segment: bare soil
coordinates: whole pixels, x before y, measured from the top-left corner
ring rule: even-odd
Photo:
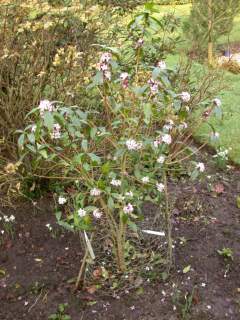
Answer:
[[[37,204],[23,203],[15,210],[8,208],[1,208],[1,212],[8,215],[12,214],[16,215],[16,221],[14,237],[1,236],[2,242],[0,249],[0,320],[44,320],[57,311],[58,304],[69,303],[65,313],[70,315],[73,320],[170,320],[184,319],[197,320],[222,320],[227,319],[236,320],[240,319],[240,230],[239,226],[240,210],[235,203],[240,192],[240,171],[236,169],[231,169],[227,173],[212,171],[208,173],[212,177],[198,183],[193,184],[184,180],[170,184],[170,191],[174,200],[173,208],[174,264],[170,276],[167,280],[150,283],[146,280],[136,288],[115,296],[101,290],[91,293],[85,290],[73,294],[72,289],[73,285],[71,280],[77,275],[82,256],[79,240],[75,234],[58,232],[54,238],[46,227],[47,223],[56,224],[50,197],[39,200]],[[226,247],[233,251],[233,260],[222,257],[216,252]],[[152,208],[146,205],[143,213],[147,216]],[[190,270],[186,273],[182,272],[188,265]]]

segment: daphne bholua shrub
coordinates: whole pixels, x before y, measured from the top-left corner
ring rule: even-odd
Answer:
[[[167,177],[169,168],[173,169],[173,164],[186,159],[184,152],[186,146],[184,138],[189,135],[189,124],[192,124],[192,94],[185,88],[181,89],[171,82],[171,76],[175,71],[168,69],[164,61],[148,69],[138,61],[139,65],[135,70],[122,70],[120,57],[115,57],[110,51],[101,55],[94,76],[87,89],[98,95],[98,105],[93,109],[85,111],[76,106],[67,106],[55,101],[51,102],[46,100],[41,101],[39,106],[31,111],[31,119],[35,114],[35,122],[30,124],[20,135],[19,144],[24,156],[28,157],[30,152],[34,160],[47,162],[51,170],[51,177],[64,181],[72,182],[75,186],[70,194],[64,191],[58,195],[57,204],[57,219],[59,224],[72,231],[84,232],[89,246],[88,234],[107,230],[108,236],[112,239],[115,261],[119,271],[124,272],[127,268],[125,258],[125,245],[129,230],[138,232],[138,222],[142,215],[142,204],[146,201],[150,201],[158,205],[167,201]],[[171,246],[171,218],[166,206],[166,215],[161,218],[166,221],[169,248]],[[203,163],[194,163],[195,177],[203,172],[205,168]]]

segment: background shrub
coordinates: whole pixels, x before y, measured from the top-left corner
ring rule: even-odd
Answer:
[[[0,125],[0,136],[5,142],[3,151],[7,152],[13,158],[17,158],[17,152],[14,133],[17,128],[25,125],[25,117],[32,107],[38,104],[40,99],[45,96],[53,100],[57,97],[64,101],[68,100],[72,104],[81,96],[80,86],[86,74],[84,72],[88,65],[88,60],[95,49],[91,45],[96,39],[96,32],[99,27],[91,17],[90,13],[88,21],[73,11],[64,7],[57,10],[53,7],[30,7],[22,5],[21,1],[17,1],[12,5],[2,6],[0,12],[1,29],[0,34],[0,110],[1,114]]]

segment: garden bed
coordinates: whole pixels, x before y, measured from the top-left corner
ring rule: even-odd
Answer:
[[[0,249],[0,320],[45,319],[56,312],[59,304],[68,303],[65,313],[71,316],[71,320],[105,319],[126,320],[174,320],[178,319],[205,320],[221,320],[225,319],[238,320],[240,312],[240,276],[239,272],[240,254],[240,236],[239,225],[240,211],[237,207],[236,200],[240,190],[239,180],[240,176],[240,170],[230,169],[225,173],[211,169],[206,180],[195,184],[185,181],[176,183],[172,182],[170,188],[175,204],[173,209],[174,253],[174,267],[168,280],[150,283],[147,279],[141,279],[134,285],[134,289],[125,290],[115,295],[113,291],[95,290],[84,290],[73,293],[73,279],[77,275],[82,255],[78,237],[70,233],[56,232],[54,238],[45,225],[50,223],[54,226],[55,222],[50,197],[39,200],[35,205],[24,203],[18,206],[17,210],[1,208],[1,212],[8,215],[13,214],[17,217],[13,240],[4,236],[4,241]],[[227,247],[233,251],[233,259],[221,256],[217,251]],[[144,214],[148,214],[150,208],[145,205]],[[146,264],[146,271],[150,268]]]

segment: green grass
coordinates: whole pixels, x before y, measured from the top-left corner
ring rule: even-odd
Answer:
[[[213,116],[211,117],[210,122],[220,134],[220,139],[219,144],[225,148],[233,148],[230,152],[230,157],[235,163],[240,164],[240,93],[240,75],[235,75],[228,72],[224,72],[224,76],[223,78],[225,89],[221,91],[218,96],[222,101],[223,115],[223,119],[220,120]],[[161,14],[175,11],[175,14],[180,17],[183,21],[187,18],[190,12],[190,5],[178,5],[173,6],[159,6]],[[235,19],[233,29],[230,35],[230,42],[240,42],[240,14]],[[203,125],[197,134],[197,138],[201,139],[208,134],[211,130],[209,126]],[[176,64],[179,59],[180,55],[173,55],[168,57],[167,62],[170,66]],[[223,36],[218,40],[218,44],[224,44],[228,42],[227,36]],[[183,52],[187,45],[187,41],[180,46],[179,51]]]

